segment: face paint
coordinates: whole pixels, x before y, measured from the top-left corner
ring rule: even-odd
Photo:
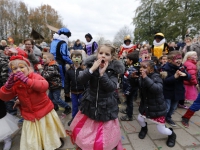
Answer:
[[[182,62],[182,55],[180,54],[177,55],[172,58],[172,64],[178,66],[180,66]]]
[[[13,73],[22,72],[27,76],[29,74],[29,70],[27,66],[23,64],[18,64],[18,66],[16,66],[12,65],[11,68]]]
[[[79,64],[83,61],[82,60],[81,56],[75,56],[75,54],[72,58],[73,63],[75,64]]]
[[[182,59],[182,55],[181,54],[177,54],[179,55],[175,55],[173,58],[173,61],[180,59]]]
[[[148,54],[148,50],[143,50],[140,54],[141,57],[143,54]]]

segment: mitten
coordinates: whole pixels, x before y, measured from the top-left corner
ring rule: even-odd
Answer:
[[[27,82],[28,78],[28,77],[24,75],[25,74],[21,72],[17,72],[15,75],[16,78],[25,83]]]
[[[9,89],[13,86],[14,82],[14,74],[10,74],[10,75],[5,85],[6,89]]]

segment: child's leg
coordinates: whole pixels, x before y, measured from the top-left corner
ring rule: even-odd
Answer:
[[[177,107],[179,101],[176,101],[167,99],[166,101],[167,105],[167,114],[166,119],[171,119],[171,117]]]
[[[54,105],[54,108],[57,112],[59,108],[55,101],[53,95],[53,93],[50,89],[48,95],[48,96],[51,101],[52,101]]]
[[[12,147],[11,146],[12,141],[10,136],[9,136],[5,139],[4,140],[4,146],[3,150],[8,150]]]
[[[78,97],[79,99],[78,94],[75,94],[71,93],[72,109],[72,117],[73,119],[76,115],[78,111],[79,102],[77,101],[79,100]]]
[[[168,138],[166,143],[168,147],[174,147],[175,145],[176,138],[176,134],[174,132],[172,128],[166,128],[165,125],[163,125],[157,124],[157,128],[160,133],[166,135],[168,135]]]
[[[199,93],[197,98],[190,107],[189,109],[194,112],[195,112],[199,110],[200,110],[200,93]]]
[[[172,131],[168,128],[165,127],[167,126],[163,125],[157,124],[157,128],[160,133],[166,135],[171,135],[172,133]]]
[[[138,117],[138,119],[140,126],[145,127],[146,125],[145,119],[140,115],[142,114],[139,114]]]
[[[69,107],[70,107],[66,102],[61,99],[60,94],[61,90],[59,89],[55,89],[57,90],[52,90],[53,100],[56,104],[64,108]]]
[[[135,91],[131,92],[130,94],[126,96],[127,110],[127,116],[130,118],[134,117],[133,116],[133,100],[136,93]]]

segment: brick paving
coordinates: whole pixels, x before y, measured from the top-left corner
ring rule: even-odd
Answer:
[[[155,124],[151,122],[147,121],[148,125],[148,133],[146,137],[142,140],[138,138],[138,134],[140,130],[140,126],[137,120],[138,110],[138,106],[139,100],[138,100],[134,102],[134,120],[132,121],[120,121],[121,131],[121,137],[124,150],[200,150],[200,111],[195,113],[195,114],[190,121],[190,126],[188,129],[182,126],[180,120],[181,122],[181,116],[187,111],[184,109],[177,108],[177,109],[173,115],[172,118],[175,122],[177,125],[177,127],[173,127],[174,130],[177,135],[177,138],[175,147],[171,148],[167,147],[166,144],[167,136],[163,135],[162,135],[158,132]],[[19,129],[19,132],[13,137],[13,141],[11,150],[19,150],[20,137],[21,133]],[[65,139],[65,144],[62,149],[61,147],[59,150],[75,150],[75,145],[72,144],[69,136]],[[65,128],[69,130],[69,128],[67,124],[71,117],[71,113],[70,115],[66,116],[62,121],[65,126]],[[0,150],[2,149],[4,143],[0,143]],[[121,104],[119,105],[120,109],[125,107],[125,106]],[[58,115],[61,115],[62,109],[58,111]],[[123,96],[120,95],[121,100],[123,101]],[[123,115],[124,114],[119,113],[119,117]],[[170,125],[166,124],[167,127],[170,127]],[[190,106],[190,103],[186,105]]]

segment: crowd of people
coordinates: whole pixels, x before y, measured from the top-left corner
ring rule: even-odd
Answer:
[[[0,121],[2,127],[0,130],[0,141],[4,141],[4,146],[3,150],[9,150],[12,145],[11,135],[19,129],[19,123],[23,124],[20,143],[20,150],[54,150],[63,146],[66,135],[65,129],[56,112],[60,106],[64,108],[63,114],[68,116],[71,112],[71,118],[68,124],[71,130],[71,137],[79,149],[88,150],[123,150],[121,139],[119,120],[124,121],[133,121],[133,101],[139,97],[140,101],[138,119],[141,129],[138,135],[139,139],[144,139],[148,131],[148,126],[146,120],[152,121],[156,124],[157,128],[160,133],[168,136],[166,143],[167,147],[174,147],[176,142],[176,133],[172,130],[176,125],[172,118],[174,112],[177,107],[188,110],[182,117],[182,123],[187,129],[189,126],[189,121],[193,114],[200,109],[200,96],[198,92],[200,77],[200,64],[198,61],[200,58],[200,39],[194,38],[186,37],[184,42],[180,42],[176,44],[172,42],[167,43],[163,33],[156,33],[152,46],[146,43],[142,44],[133,44],[129,35],[124,37],[124,43],[118,49],[111,44],[98,45],[93,39],[92,35],[88,32],[85,36],[86,41],[83,45],[80,40],[76,40],[73,46],[68,45],[71,34],[70,29],[62,28],[55,34],[49,47],[44,41],[39,45],[29,38],[24,40],[23,44],[15,45],[14,41],[11,37],[7,40],[1,40],[0,49]],[[119,87],[125,98],[126,109],[119,109],[118,105],[121,101],[118,95]],[[194,102],[189,108],[184,104],[188,101]],[[16,117],[18,109],[22,117],[20,120]],[[61,90],[64,89],[64,101],[61,97]],[[118,112],[125,114],[118,119]],[[171,127],[167,128],[164,123],[168,123]]]

